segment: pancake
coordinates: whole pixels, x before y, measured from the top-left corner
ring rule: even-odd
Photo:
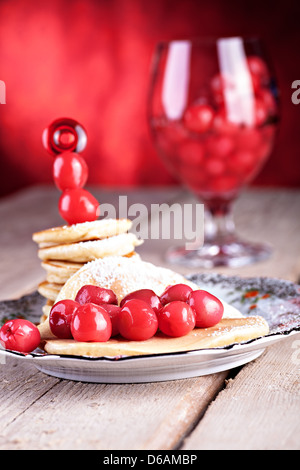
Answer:
[[[223,347],[235,343],[239,343],[266,335],[269,331],[267,322],[259,316],[245,318],[223,319],[216,326],[204,329],[196,328],[186,335],[178,338],[173,338],[159,333],[146,341],[129,341],[119,337],[113,338],[106,342],[78,342],[74,340],[63,340],[57,339],[51,340],[47,340],[44,345],[45,351],[50,354],[100,357],[105,356],[129,356],[148,355],[179,352],[210,348]]]
[[[136,237],[134,233],[125,233],[100,240],[84,241],[70,244],[56,245],[49,247],[39,249],[38,254],[39,258],[44,261],[47,260],[61,260],[73,262],[79,262],[86,263],[96,259],[114,255],[118,255],[122,256],[130,253],[135,250],[135,247],[143,243],[143,242]]]
[[[43,314],[42,314],[40,322],[42,322],[41,323],[45,321],[49,315],[52,307],[54,305],[54,301],[52,301],[48,299],[45,304],[42,308],[42,310]]]
[[[103,219],[90,222],[86,222],[77,224],[60,226],[48,229],[34,233],[32,237],[35,242],[39,244],[67,244],[90,240],[102,239],[121,234],[126,232],[132,227],[132,222],[127,219]]]
[[[41,263],[41,265],[45,270],[47,274],[46,280],[49,282],[63,284],[74,274],[85,264],[83,263],[78,263],[67,261],[52,260],[48,260]]]
[[[60,291],[63,285],[64,284],[49,283],[51,282],[45,281],[39,284],[37,289],[40,294],[47,299],[51,301],[55,302]]]
[[[66,261],[52,260],[46,260],[41,263],[41,265],[45,270],[47,274],[46,279],[48,282],[53,283],[63,284],[74,274],[81,268],[84,266],[84,263],[78,263]],[[133,257],[133,256],[137,257],[139,256],[136,252],[132,252],[123,256],[128,257]]]

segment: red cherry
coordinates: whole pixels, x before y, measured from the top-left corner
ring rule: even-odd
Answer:
[[[53,175],[54,181],[58,189],[62,191],[66,189],[82,188],[86,183],[88,176],[88,167],[84,159],[79,155],[73,152],[67,152],[60,154],[55,158],[53,166]]]
[[[255,106],[255,124],[259,126],[264,124],[266,121],[268,117],[268,111],[266,106],[264,102],[260,99],[256,99]]]
[[[256,162],[256,158],[255,151],[241,148],[241,149],[233,154],[229,162],[231,170],[239,174],[239,173],[243,173],[249,171]]]
[[[270,78],[268,68],[265,62],[260,57],[256,56],[249,56],[247,59],[249,69],[251,74],[259,78],[260,84],[265,85],[267,84]]]
[[[149,289],[141,289],[130,293],[123,298],[120,304],[120,307],[123,307],[127,301],[133,299],[137,299],[142,300],[148,304],[154,311],[156,314],[162,307],[162,305],[160,299],[155,293],[153,290]]]
[[[1,328],[0,333],[0,344],[6,349],[20,352],[27,353],[31,352],[39,346],[41,338],[40,337],[40,333],[37,327],[31,322],[27,320],[21,319],[8,320]]]
[[[226,112],[224,108],[220,108],[222,109],[218,112],[217,112],[213,121],[213,130],[222,135],[232,136],[235,137],[239,130],[239,125],[228,120],[228,117]]]
[[[214,111],[212,107],[208,105],[204,104],[195,104],[188,107],[184,115],[184,123],[187,128],[192,131],[197,132],[204,132],[208,131],[211,127],[213,121],[214,115]]]
[[[71,328],[70,326],[73,315],[79,305],[77,302],[70,299],[65,299],[54,304],[50,311],[49,318],[49,322],[50,328],[53,334],[57,337],[61,339],[68,339],[72,338]]]
[[[222,160],[218,158],[213,157],[209,157],[211,158],[208,158],[205,164],[205,168],[210,176],[219,176],[223,174],[225,172],[226,168],[226,163]]]
[[[96,220],[100,214],[100,207],[98,201],[87,191],[81,188],[77,188],[75,189],[68,189],[63,192],[59,200],[59,211],[62,218],[67,221],[68,224],[73,224]]]
[[[184,302],[188,300],[189,296],[189,295],[192,291],[192,288],[185,284],[175,284],[177,285],[172,285],[167,287],[160,297],[161,302],[164,306],[165,305],[170,302],[175,301],[182,301]]]
[[[156,333],[158,326],[158,322],[157,317],[153,309],[149,305],[149,304],[139,299],[131,299],[126,302],[119,313],[119,331],[122,336],[128,340],[143,341],[151,338]]]
[[[111,336],[112,330],[112,325],[110,317],[107,311],[101,306],[91,303],[87,303],[78,307],[73,316],[71,323],[71,330],[73,338],[77,341],[84,342],[107,342]]]
[[[261,89],[258,96],[261,99],[265,106],[269,115],[276,115],[278,110],[277,107],[277,103],[275,98],[271,91],[267,89]]]
[[[111,289],[103,288],[98,286],[92,285],[83,285],[76,294],[75,301],[81,304],[92,303],[100,305],[104,303],[117,304],[118,302],[117,298],[115,294]]]
[[[262,130],[260,129],[255,128],[251,127],[246,127],[242,129],[241,129],[237,136],[237,145],[240,149],[245,150],[252,150],[260,146],[262,142]]]
[[[261,82],[260,77],[250,72],[250,74],[253,90],[255,94],[258,94],[260,92],[261,88]]]
[[[179,146],[177,148],[180,160],[183,165],[192,165],[196,166],[200,165],[203,161],[205,154],[204,146],[200,142],[191,140],[189,141],[185,141]]]
[[[234,84],[231,78],[222,74],[215,74],[210,83],[210,85],[214,100],[217,105],[223,105],[224,103],[224,94],[225,94],[227,90],[231,90],[234,89]]]
[[[186,302],[178,301],[172,301],[163,307],[158,316],[158,325],[160,330],[165,334],[172,337],[178,337],[183,336],[189,333],[195,326],[195,314],[193,310]]]
[[[112,330],[111,337],[115,336],[119,334],[119,328],[118,324],[119,314],[121,310],[120,306],[113,304],[105,303],[101,305],[108,313],[110,317],[112,325]]]
[[[224,311],[224,307],[222,303],[218,298],[206,291],[202,290],[196,290],[190,294],[188,302],[194,311],[196,316],[196,327],[206,328],[211,327],[217,324],[221,320]]]
[[[207,138],[206,147],[209,153],[212,154],[217,157],[222,158],[226,158],[233,151],[235,147],[235,143],[233,139],[229,136],[224,135],[220,135],[218,136],[214,135],[208,139]]]

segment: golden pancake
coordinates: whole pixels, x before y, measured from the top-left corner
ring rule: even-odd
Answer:
[[[49,260],[41,263],[41,265],[45,270],[47,274],[47,278],[46,278],[48,282],[63,284],[74,274],[85,264],[83,263],[78,263],[66,261],[53,260]]]
[[[48,281],[44,281],[39,284],[37,289],[40,294],[47,299],[54,302],[56,299],[63,285],[64,284],[49,283]]]
[[[239,343],[266,335],[269,331],[268,325],[262,317],[258,316],[253,317],[229,319],[223,319],[216,326],[204,329],[196,328],[185,336],[174,338],[158,333],[151,338],[145,341],[128,341],[119,337],[113,338],[106,342],[78,342],[74,340],[65,340],[55,339],[46,341],[44,347],[45,351],[50,354],[88,356],[96,357],[111,356],[127,356],[148,355],[179,352],[210,348],[223,347],[235,343]]]
[[[63,284],[74,274],[81,268],[83,267],[85,263],[78,263],[67,261],[52,260],[42,261],[41,265],[45,270],[47,274],[46,280],[51,283]],[[136,252],[132,252],[123,256],[129,257],[140,256]]]
[[[135,247],[143,243],[143,242],[136,237],[134,233],[125,233],[100,240],[86,241],[76,243],[59,245],[54,245],[50,247],[39,249],[38,254],[39,258],[43,260],[61,260],[86,263],[93,260],[109,256],[118,255],[122,256],[130,253],[135,250]]]
[[[43,315],[41,317],[40,321],[41,323],[45,321],[49,315],[52,307],[54,305],[54,301],[52,301],[48,299],[46,303],[42,308]]]
[[[86,222],[77,224],[60,226],[34,233],[32,237],[35,242],[39,244],[65,244],[75,243],[81,241],[101,239],[121,234],[126,232],[132,227],[132,222],[127,219],[103,219],[90,222]]]

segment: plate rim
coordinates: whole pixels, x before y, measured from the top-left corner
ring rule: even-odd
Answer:
[[[202,348],[186,351],[168,352],[153,354],[132,355],[102,356],[91,356],[54,354],[50,354],[44,351],[39,352],[23,353],[12,350],[7,350],[0,345],[0,355],[6,355],[21,359],[29,360],[30,359],[35,362],[39,362],[43,359],[55,358],[55,360],[63,359],[66,360],[70,359],[84,361],[99,362],[116,363],[141,359],[146,359],[188,355],[195,354],[207,353],[219,355],[233,349],[245,348],[254,343],[262,342],[273,343],[300,332],[300,322],[299,325],[290,329],[271,333],[242,342],[236,342],[229,345],[211,348]],[[197,276],[202,277],[207,279],[211,278],[218,279],[217,285],[220,281],[241,280],[244,282],[257,281],[262,282],[275,281],[292,287],[299,292],[300,299],[300,285],[292,281],[268,276],[255,276],[244,277],[236,275],[227,275],[219,273],[193,273],[185,275],[187,279],[191,280]],[[2,300],[0,303],[4,302],[13,302],[37,293],[36,289],[30,293],[21,296],[17,298]],[[267,345],[261,347],[267,347]]]
[[[173,357],[189,355],[211,354],[216,356],[221,355],[230,350],[244,349],[251,344],[260,342],[275,343],[295,334],[300,333],[300,326],[289,331],[283,332],[273,333],[246,341],[245,342],[233,343],[229,345],[221,347],[207,348],[202,348],[185,351],[170,352],[166,353],[149,354],[133,355],[129,356],[125,355],[115,356],[91,356],[81,355],[83,356],[73,355],[51,354],[44,352],[33,352],[27,354],[11,350],[0,349],[0,355],[11,355],[20,359],[39,361],[46,359],[53,359],[57,360],[61,359],[68,360],[68,359],[75,360],[95,362],[119,363],[122,362],[135,360],[168,357]],[[262,348],[268,347],[268,344],[264,345],[262,344]],[[271,341],[266,340],[271,339]]]

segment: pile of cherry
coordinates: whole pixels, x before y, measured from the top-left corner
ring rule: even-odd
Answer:
[[[118,335],[128,340],[141,341],[147,340],[154,336],[158,330],[168,336],[173,337],[179,337],[187,334],[196,327],[207,328],[216,325],[222,318],[224,307],[220,300],[205,290],[193,290],[185,284],[177,284],[167,288],[161,296],[156,295],[152,289],[143,289],[132,292],[123,298],[119,305],[115,294],[112,290],[91,285],[85,285],[78,291],[75,300],[62,300],[56,303],[50,311],[49,322],[52,333],[57,337],[63,339],[73,338],[81,342],[104,342]]]
[[[127,340],[142,341],[148,340],[159,331],[170,337],[183,337],[195,328],[208,328],[218,324],[223,315],[224,307],[220,300],[205,290],[193,290],[185,284],[177,284],[166,288],[161,296],[156,295],[152,289],[141,289],[133,292],[124,297],[118,306],[117,296],[112,290],[91,285],[85,285],[78,291],[75,300],[67,299],[59,301],[52,307],[49,317],[49,323],[52,333],[59,339],[74,339],[81,342],[106,342],[111,338],[119,335]],[[39,330],[34,324],[27,320],[21,319],[14,319],[6,322],[0,330],[0,344],[6,349],[26,353],[31,352],[37,348],[41,341]]]
[[[84,128],[75,120],[67,118],[61,118],[52,123],[44,130],[43,137],[43,143],[48,152],[55,157],[53,165],[53,178],[57,187],[62,193],[59,202],[59,212],[62,218],[69,224],[73,224],[96,220],[100,214],[100,207],[98,202],[92,194],[84,188],[88,178],[88,167],[86,162],[83,157],[79,154],[86,146],[87,138]]]

